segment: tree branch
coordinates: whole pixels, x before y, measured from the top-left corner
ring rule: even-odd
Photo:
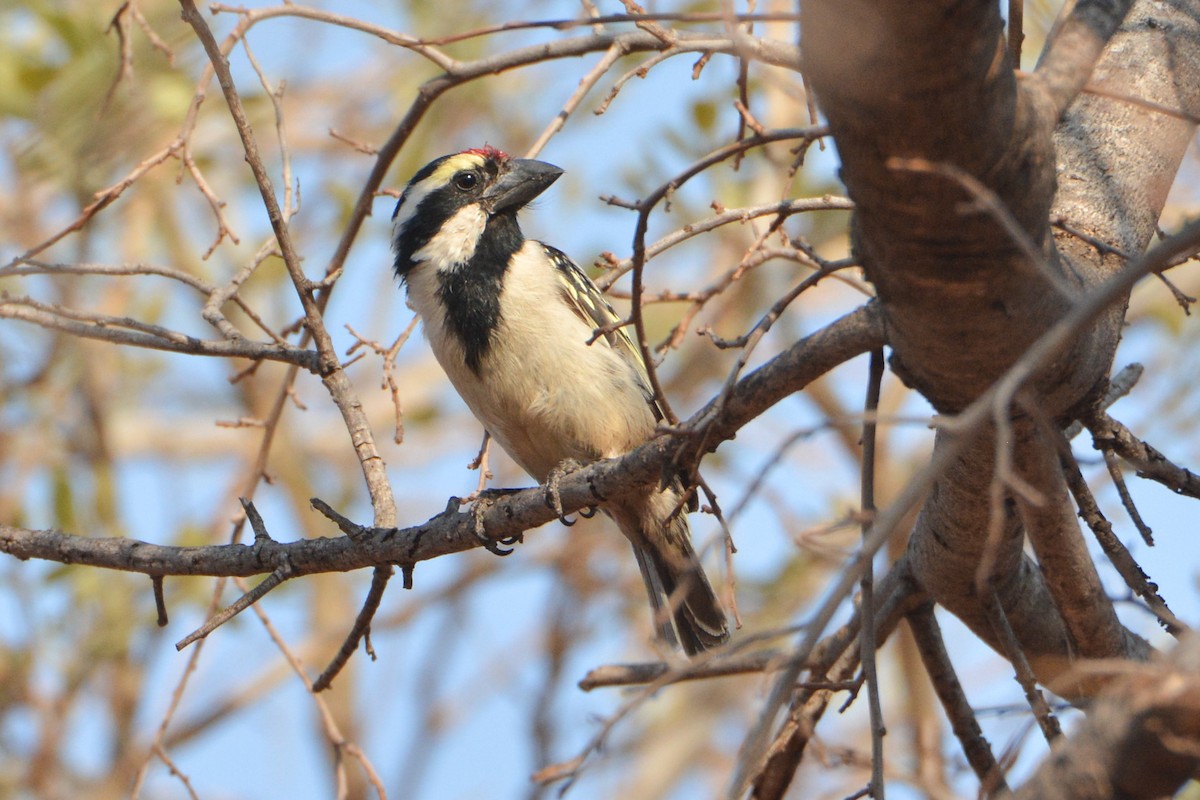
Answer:
[[[730,800],[744,796],[744,788],[750,788],[753,800],[782,800],[818,724],[836,690],[832,686],[852,679],[860,664],[861,650],[852,646],[859,638],[861,615],[860,608],[846,624],[813,646],[803,658],[813,685],[797,684],[794,673],[787,690],[791,703],[789,713],[761,758],[743,746],[742,758],[752,754],[753,761],[742,761],[727,794]],[[904,615],[928,599],[912,581],[906,560],[902,559],[878,582],[874,615],[877,645],[883,645]],[[745,774],[746,786],[738,778]]]
[[[0,296],[0,317],[31,323],[47,329],[58,330],[82,338],[108,342],[114,344],[192,355],[274,361],[295,365],[314,373],[318,371],[318,352],[286,344],[259,342],[244,338],[217,340],[200,339],[189,335],[130,319],[87,314],[22,298]]]
[[[1044,92],[1052,110],[1053,119],[1057,120],[1088,82],[1105,46],[1121,24],[1132,5],[1132,0],[1079,0],[1044,51],[1028,86],[1033,91]]]
[[[1108,673],[1117,677],[1091,707],[1086,718],[1070,737],[1060,737],[1051,756],[1043,760],[1037,772],[1014,794],[1015,800],[1149,800],[1172,796],[1182,782],[1195,775],[1200,766],[1200,638],[1194,635],[1181,639],[1170,656],[1148,664],[1132,666],[1126,663],[1097,663],[1091,672]]]
[[[1175,256],[1200,243],[1199,220],[1131,264],[1114,279],[1081,297],[1067,315],[1036,341],[1000,380],[940,431],[931,460],[913,476],[895,500],[878,514],[861,550],[834,582],[792,656],[794,660],[778,677],[755,726],[744,741],[729,792],[731,798],[740,797],[764,751],[776,715],[789,696],[803,664],[837,607],[858,577],[858,569],[880,548],[903,518],[938,481],[940,490],[930,498],[944,503],[958,515],[974,507],[985,493],[978,487],[989,485],[994,451],[981,432],[989,421],[1012,405],[1015,393],[1049,362],[1060,355],[1095,318],[1128,293],[1137,280],[1157,270]],[[993,647],[1003,653],[975,589],[973,577],[980,551],[964,549],[954,538],[953,515],[949,515],[944,533],[930,528],[929,518],[940,517],[939,510],[927,503],[908,551],[910,568],[939,569],[941,574],[932,579],[913,573],[926,591],[947,591],[947,607]],[[1046,612],[1053,605],[1032,561],[1023,558],[1018,544],[1010,569],[1001,566],[996,573],[1006,579],[1009,597],[1022,604],[1022,614],[1014,627],[1024,649],[1033,649],[1031,661],[1040,679],[1049,680],[1065,671],[1071,651],[1060,617]],[[1013,604],[1001,597],[1006,620],[1014,620]],[[976,461],[961,463],[965,453]],[[968,546],[979,547],[981,543],[966,541]],[[953,492],[963,495],[956,503]]]
[[[968,762],[980,781],[984,796],[1007,791],[1004,775],[981,729],[949,659],[932,604],[923,604],[908,614],[906,618],[925,669]]]
[[[531,488],[496,499],[478,514],[451,508],[422,524],[405,528],[371,527],[357,537],[307,539],[285,543],[261,538],[251,545],[234,544],[193,547],[162,546],[125,538],[95,538],[76,536],[54,530],[30,530],[0,525],[0,550],[21,559],[35,558],[157,575],[247,576],[275,571],[289,564],[291,579],[314,573],[347,571],[372,566],[407,565],[480,546],[476,524],[495,542],[515,536],[557,518],[540,488]],[[769,407],[845,361],[883,344],[883,331],[877,308],[868,304],[802,340],[739,382],[719,411],[714,401],[695,414],[676,434],[656,438],[617,459],[601,461],[565,476],[558,487],[563,509],[567,514],[595,504],[595,493],[614,498],[636,487],[658,481],[665,470],[701,458],[694,448],[697,433],[703,425],[712,450]]]

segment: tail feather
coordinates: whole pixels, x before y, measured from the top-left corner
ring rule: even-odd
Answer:
[[[672,614],[668,608],[667,599],[668,595],[659,577],[660,573],[648,551],[635,545],[633,549],[647,592],[652,612],[652,621],[659,639],[672,648],[681,647],[672,624]]]
[[[685,513],[671,515],[675,509],[675,492],[669,491],[652,495],[639,514],[622,513],[614,508],[614,516],[633,546],[646,587],[659,636],[672,645],[679,644],[690,657],[727,642],[730,635],[726,614],[701,565],[692,545],[690,528]]]
[[[660,604],[669,609],[680,644],[689,657],[724,644],[730,637],[726,614],[695,553],[690,540],[690,530],[684,517],[680,516],[670,523],[674,529],[669,548],[651,548],[648,553],[663,593]],[[653,590],[647,585],[648,592]]]

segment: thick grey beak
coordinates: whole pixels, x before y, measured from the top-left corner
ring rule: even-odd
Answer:
[[[490,213],[498,213],[512,209],[519,209],[543,192],[547,188],[563,173],[562,169],[549,163],[527,159],[514,159],[508,163],[507,171],[481,198],[485,208],[490,208]]]

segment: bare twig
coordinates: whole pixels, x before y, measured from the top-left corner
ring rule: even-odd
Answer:
[[[601,688],[645,685],[656,681],[674,670],[673,682],[679,682],[772,671],[780,667],[784,657],[777,651],[762,651],[743,655],[729,655],[707,660],[702,664],[698,663],[679,666],[661,662],[607,665],[592,669],[578,683],[579,688],[585,691]]]
[[[338,359],[322,319],[324,303],[314,296],[316,289],[328,289],[328,283],[313,284],[303,273],[300,259],[287,228],[287,216],[292,206],[287,202],[282,210],[275,196],[273,185],[258,150],[257,143],[231,75],[228,64],[210,29],[192,0],[180,0],[184,18],[191,26],[204,47],[224,95],[269,218],[286,267],[304,311],[307,336],[311,336],[318,353],[320,375],[328,393],[341,413],[357,455],[372,502],[377,525],[393,525],[396,520],[396,506],[383,462],[375,446],[370,424]],[[380,565],[376,569],[371,592],[347,641],[340,652],[353,651],[361,635],[369,628],[369,618],[363,619],[367,611],[374,612],[384,585],[392,573],[391,568]],[[327,271],[326,278],[333,278],[340,272],[340,268]],[[288,375],[287,387],[294,376]],[[332,677],[329,669],[324,675]]]
[[[285,561],[270,574],[270,575],[241,596],[235,602],[207,620],[203,625],[176,643],[176,649],[181,650],[206,636],[242,611],[251,606],[273,589],[293,577],[294,573],[289,564]]]
[[[1096,412],[1083,421],[1092,434],[1095,445],[1099,450],[1111,450],[1133,466],[1139,476],[1160,483],[1178,494],[1200,499],[1200,477],[1191,471],[1175,464],[1160,452],[1135,436],[1124,424],[1102,412]]]
[[[1109,384],[1104,396],[1096,407],[1101,411],[1105,411],[1117,401],[1128,394],[1132,390],[1143,374],[1144,368],[1141,364],[1135,362],[1127,365],[1109,379]],[[1082,420],[1075,420],[1063,430],[1063,436],[1067,441],[1071,441],[1082,432],[1085,426]]]
[[[158,165],[179,154],[185,143],[182,136],[177,138],[160,151],[144,159],[127,175],[119,181],[96,193],[92,202],[85,206],[75,220],[46,239],[32,247],[10,261],[9,266],[28,261],[32,259],[71,234],[82,229],[95,215],[119,198],[123,192]]]
[[[268,344],[243,338],[222,340],[204,340],[136,320],[76,311],[59,306],[41,303],[30,298],[17,298],[0,295],[0,317],[32,323],[48,329],[58,330],[83,338],[104,341],[115,344],[194,355],[241,358],[282,362],[317,371],[318,353],[285,344]]]
[[[163,590],[163,576],[151,575],[152,589],[155,601],[157,616],[157,625],[160,627],[165,627],[169,621]]]
[[[804,212],[822,210],[853,210],[853,203],[846,197],[826,195],[818,198],[800,198],[744,208],[722,209],[713,216],[696,222],[690,223],[646,247],[646,258],[651,259],[674,246],[699,235],[728,224],[748,221],[756,218],[773,215],[785,217]],[[605,290],[632,268],[632,259],[617,260],[613,257],[612,263],[603,263],[600,265],[609,271],[596,282]]]
[[[101,105],[101,113],[108,109],[118,89],[122,83],[131,80],[133,75],[133,45],[130,35],[130,19],[132,8],[132,2],[123,2],[111,19],[107,32],[115,32],[118,40],[119,64],[116,74],[106,93]]]
[[[1107,469],[1123,505],[1143,540],[1149,547],[1154,545],[1152,531],[1142,518],[1130,493],[1122,474],[1120,465],[1115,454],[1110,451],[1103,451],[1103,456]]]
[[[393,569],[389,566],[376,568],[373,572],[371,587],[352,628],[344,640],[338,652],[318,678],[313,683],[311,689],[314,694],[330,688],[333,679],[343,668],[357,647],[359,641],[368,634],[373,619],[377,611]],[[411,583],[406,580],[406,588],[411,588]]]
[[[543,131],[526,152],[526,158],[535,158],[544,148],[549,141],[565,124],[567,119],[578,107],[586,95],[619,59],[624,53],[620,42],[614,42],[606,51],[594,67],[580,80],[576,89],[553,120]]]
[[[645,199],[637,204],[638,215],[635,227],[631,260],[632,264],[631,315],[636,334],[635,338],[647,370],[650,386],[668,424],[678,424],[678,418],[666,398],[657,375],[656,363],[648,343],[642,310],[643,272],[647,260],[645,239],[648,227],[650,213],[657,204],[665,199],[685,182],[709,167],[748,149],[777,141],[796,138],[809,139],[823,135],[826,131],[819,129],[784,130],[770,132],[768,135],[752,137],[717,149],[692,164],[668,182],[661,185]]]
[[[207,260],[226,237],[236,245],[241,241],[229,224],[224,214],[225,202],[216,196],[194,160],[189,147],[183,151],[182,156],[183,165],[208,203],[217,221],[218,229],[215,239],[206,251],[201,255],[201,260]]]
[[[1061,457],[1063,471],[1082,518],[1092,531],[1105,554],[1131,591],[1141,598],[1171,634],[1177,636],[1187,630],[1187,626],[1172,613],[1159,593],[1157,587],[1142,570],[1130,552],[1113,532],[1111,524],[1104,516],[1068,448],[1064,447]]]
[[[1007,7],[1007,38],[1009,57],[1014,68],[1019,68],[1021,63],[1021,56],[1023,43],[1025,36],[1023,28],[1023,22],[1024,0],[1009,0]]]
[[[857,684],[852,680],[859,665],[860,649],[850,646],[858,640],[862,609],[857,609],[849,621],[815,645],[806,663],[810,678],[803,682],[789,684],[791,709],[763,758],[755,764],[749,779],[755,800],[781,800],[812,736],[816,724],[825,711],[834,691],[854,691]],[[876,629],[879,642],[886,640],[903,615],[919,604],[928,601],[911,580],[906,560],[900,559],[876,586]]]
[[[992,752],[991,747],[984,736],[950,661],[932,606],[926,603],[913,611],[906,618],[925,669],[968,762],[980,781],[982,796],[987,797],[1003,794],[1008,790],[1003,773]]]
[[[379,775],[370,760],[358,745],[347,739],[340,729],[326,701],[314,693],[311,696],[318,712],[325,738],[335,750],[335,762],[339,785],[345,783],[343,759],[346,755],[359,762],[368,780],[376,792],[379,800],[386,800],[387,792]],[[255,606],[254,610],[272,641],[284,656],[292,670],[302,682],[307,683],[307,674],[301,660],[287,644],[260,606]],[[240,588],[244,588],[244,584],[239,580]]]
[[[422,39],[426,44],[443,45],[505,32],[541,28],[550,28],[556,30],[567,30],[584,26],[598,26],[625,23],[665,22],[690,23],[724,22],[729,16],[723,12],[669,12],[655,13],[643,12],[623,14],[598,15],[572,19],[522,21],[501,23],[443,37]],[[735,14],[733,19],[742,22],[796,21],[799,15],[789,12]]]
[[[199,796],[192,785],[190,780],[184,772],[183,773],[169,756],[165,749],[161,744],[156,743],[151,746],[151,752],[162,761],[170,773],[180,781],[188,795],[193,800],[200,800]]]
[[[995,633],[1003,648],[1005,656],[1013,666],[1016,678],[1047,742],[1052,744],[1062,733],[1059,723],[1036,684],[1036,679],[1018,640],[1009,623],[999,599],[994,591],[989,590],[984,599],[984,604]]]
[[[886,732],[881,709],[876,661],[877,638],[875,629],[873,561],[868,560],[864,565],[860,582],[860,600],[863,622],[860,628],[860,658],[868,693],[868,702],[871,736],[871,782],[868,788],[870,796],[879,800],[885,797],[883,740]],[[862,427],[861,493],[862,535],[867,538],[876,508],[875,497],[876,444],[877,428],[874,417],[878,409],[881,385],[884,369],[884,358],[882,348],[871,351],[866,399],[864,409],[867,420]]]

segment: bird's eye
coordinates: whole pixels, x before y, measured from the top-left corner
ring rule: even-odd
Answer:
[[[455,176],[454,181],[455,187],[462,191],[470,191],[476,188],[479,183],[480,177],[478,173],[474,171],[466,171]]]

